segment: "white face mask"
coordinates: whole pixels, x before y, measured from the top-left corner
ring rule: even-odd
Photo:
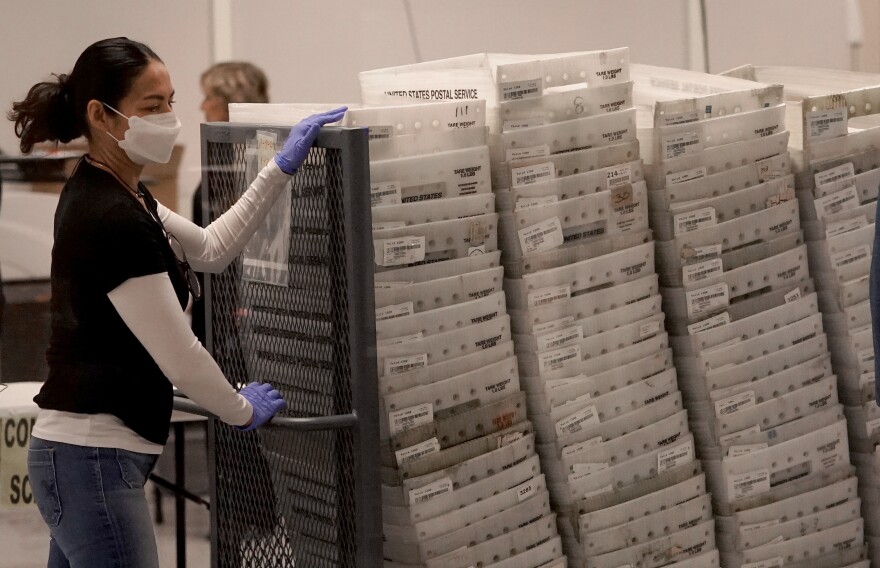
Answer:
[[[170,159],[177,137],[181,128],[181,122],[173,112],[149,115],[141,117],[135,116],[127,117],[106,103],[101,103],[118,114],[128,119],[129,127],[121,141],[107,132],[134,163],[141,165],[146,165],[152,163],[167,163]]]

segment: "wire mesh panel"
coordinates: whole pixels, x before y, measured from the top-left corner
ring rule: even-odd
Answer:
[[[280,416],[301,419],[296,427],[270,427],[246,434],[212,420],[212,553],[215,567],[303,567],[372,566],[381,564],[381,509],[379,495],[377,392],[368,174],[366,130],[326,128],[266,222],[241,256],[222,273],[206,278],[207,345],[229,380],[237,387],[252,380],[269,381],[282,393],[289,406]],[[229,208],[245,191],[258,168],[251,167],[258,154],[252,141],[269,134],[283,141],[289,129],[248,125],[202,125],[203,200],[204,218],[212,221]]]

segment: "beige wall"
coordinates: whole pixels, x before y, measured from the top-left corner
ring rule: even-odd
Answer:
[[[231,0],[232,23],[231,52],[235,58],[250,59],[264,67],[270,78],[272,99],[277,102],[330,102],[359,99],[358,71],[416,61],[417,52],[425,60],[477,52],[549,52],[630,46],[633,61],[675,67],[687,67],[686,0],[432,0]],[[112,0],[0,0],[0,106],[5,110],[35,82],[54,72],[68,72],[83,47],[100,38],[124,34],[150,43],[169,65],[177,92],[177,110],[184,124],[182,142],[187,145],[180,187],[181,213],[189,212],[189,197],[199,176],[198,125],[201,120],[198,76],[211,61],[211,0],[151,0],[147,3]],[[710,68],[717,71],[745,63],[849,67],[850,56],[845,37],[844,3],[819,0],[708,0]],[[861,0],[865,17],[865,43],[859,60],[863,70],[880,72],[880,0]],[[11,153],[17,147],[10,123],[0,125],[0,148]],[[407,6],[412,14],[412,29],[407,18]]]

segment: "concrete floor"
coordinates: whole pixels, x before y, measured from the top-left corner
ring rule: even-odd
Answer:
[[[6,509],[0,507],[0,549],[3,557],[0,563],[5,568],[45,568],[48,555],[48,529],[43,522],[36,507],[30,508]],[[210,524],[208,511],[203,507],[193,504],[187,504],[187,568],[208,568],[210,564],[210,545],[209,540]],[[159,553],[161,568],[176,568],[176,537],[174,521],[174,502],[169,496],[163,500],[163,508],[165,515],[165,522],[161,525],[154,525]],[[153,484],[147,484],[147,494],[152,506]]]

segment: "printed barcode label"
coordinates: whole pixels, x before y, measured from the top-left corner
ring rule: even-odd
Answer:
[[[385,346],[400,345],[420,340],[424,338],[424,334],[421,331],[417,333],[409,335],[385,339],[377,340],[377,346]]]
[[[744,535],[749,533],[766,529],[780,524],[780,519],[772,519],[770,520],[752,524],[744,525],[740,525],[739,532]]]
[[[379,308],[376,308],[376,320],[380,321],[413,315],[414,311],[414,303],[410,301],[405,303],[396,304]]]
[[[702,151],[702,143],[699,133],[695,132],[687,132],[669,136],[663,138],[663,149],[665,160],[671,160],[683,156],[696,154]]]
[[[761,431],[759,425],[754,425],[754,426],[729,434],[720,437],[719,442],[726,445],[740,440],[747,436],[750,436],[756,434],[760,434]]]
[[[381,244],[383,253],[382,262],[382,266],[392,266],[409,264],[423,261],[425,257],[425,236],[419,236],[417,237],[404,237],[381,240]]]
[[[768,468],[755,471],[732,475],[728,481],[728,490],[730,495],[736,500],[749,496],[762,494],[770,491],[770,477]]]
[[[853,185],[838,192],[824,196],[825,197],[816,198],[814,202],[817,216],[820,220],[829,215],[835,214],[839,212],[857,208],[860,204],[859,198],[857,190]]]
[[[569,285],[564,285],[560,286],[553,286],[539,289],[532,292],[528,293],[527,300],[529,307],[536,307],[545,306],[560,301],[568,300],[571,296],[571,290]]]
[[[559,202],[558,196],[554,195],[549,195],[551,196],[528,198],[519,198],[516,203],[515,207],[515,211],[520,211],[522,210]]]
[[[703,178],[707,176],[707,166],[700,166],[700,167],[685,171],[666,175],[666,187],[668,187],[681,183]]]
[[[395,452],[396,459],[398,467],[418,460],[428,455],[440,452],[440,446],[438,438],[434,437],[426,441]]]
[[[563,457],[567,458],[583,451],[589,448],[597,446],[603,442],[602,436],[598,436],[581,443],[570,445],[564,447],[561,453]]]
[[[715,415],[720,418],[750,407],[755,405],[755,395],[754,391],[748,391],[720,400],[715,401]]]
[[[726,308],[729,304],[729,286],[725,283],[717,284],[691,291],[686,292],[686,300],[688,316],[692,317],[713,312],[717,309],[721,309]]]
[[[556,170],[554,162],[547,162],[539,164],[511,168],[512,187],[518,187],[555,179]]]
[[[692,111],[688,111],[677,113],[664,114],[661,118],[662,122],[662,126],[669,126],[699,121],[699,111],[693,110]]]
[[[372,183],[370,193],[371,203],[371,207],[401,204],[401,184],[397,181],[389,181],[387,182]]]
[[[606,470],[610,467],[607,462],[593,462],[591,463],[576,463],[571,466],[572,473],[569,477],[569,483],[572,483],[598,472]]]
[[[880,429],[880,418],[876,418],[865,422],[867,435],[872,438]]]
[[[815,185],[818,187],[841,180],[851,178],[855,176],[855,170],[852,161],[827,170],[815,173]]]
[[[812,140],[825,139],[846,135],[848,131],[848,126],[847,122],[848,118],[847,108],[844,107],[831,110],[807,112],[805,117],[807,125],[807,137]]]
[[[374,281],[374,289],[394,289],[404,287],[414,283],[411,281],[388,281],[384,282],[380,281]]]
[[[534,479],[526,482],[520,485],[516,489],[517,497],[519,503],[531,497],[537,493],[537,483]]]
[[[453,483],[449,477],[444,477],[424,486],[409,491],[409,505],[419,505],[441,496],[453,493]]]
[[[861,245],[851,249],[832,255],[831,260],[834,267],[838,269],[845,267],[851,264],[871,258],[871,250],[869,245]]]
[[[597,410],[595,406],[591,405],[555,423],[555,429],[558,437],[560,437],[577,432],[589,426],[598,425],[600,422]]]
[[[606,173],[606,187],[609,189],[621,185],[633,183],[632,176],[631,167],[628,163],[624,165],[618,166],[609,169]]]
[[[729,313],[727,311],[702,321],[689,325],[687,327],[689,334],[695,334],[729,324],[731,320]]]
[[[394,127],[390,125],[375,125],[371,126],[368,126],[368,136],[370,141],[390,138],[395,135]]]
[[[681,255],[684,266],[704,261],[713,258],[720,257],[722,253],[722,243],[717,244],[693,247],[686,245],[682,247]]]
[[[674,216],[674,232],[675,236],[716,225],[716,215],[714,207],[707,207],[693,211],[679,214]]]
[[[875,371],[867,371],[869,372],[864,372],[860,375],[859,380],[859,388],[861,389],[869,385],[873,385],[875,381]]]
[[[514,162],[520,160],[541,157],[545,157],[550,155],[550,149],[548,145],[545,144],[541,145],[523,148],[511,148],[506,150],[506,162]]]
[[[533,325],[532,330],[532,334],[536,336],[569,327],[575,320],[574,316],[566,316],[566,317],[548,322]],[[529,302],[530,306],[531,302]]]
[[[658,461],[657,472],[659,474],[669,470],[692,462],[694,457],[693,446],[693,442],[689,440],[683,444],[659,452],[657,457]]]
[[[802,298],[801,293],[799,286],[791,291],[784,295],[784,300],[786,304],[796,301]]]
[[[399,433],[433,421],[433,407],[432,403],[426,403],[395,411],[389,412],[389,422],[390,432],[393,436]]]
[[[551,218],[518,231],[519,238],[523,254],[529,254],[537,252],[541,252],[554,249],[562,245],[564,240],[561,224],[558,217]]]
[[[539,373],[542,375],[548,372],[560,370],[580,361],[581,357],[580,346],[574,345],[554,350],[541,353],[538,354],[539,362]]]
[[[752,562],[742,564],[740,568],[782,568],[784,565],[784,561],[783,557],[773,557],[775,558],[768,559]]]
[[[731,446],[728,451],[728,457],[733,458],[739,457],[750,454],[752,452],[768,448],[768,443],[759,443],[757,444],[752,444]]]
[[[383,230],[401,228],[406,226],[406,223],[401,221],[392,221],[388,222],[372,223],[372,231],[379,231]]]
[[[517,100],[528,98],[534,98],[542,96],[543,84],[541,78],[499,83],[498,86],[502,101]]]
[[[653,321],[647,322],[639,326],[639,336],[640,340],[655,336],[659,331],[661,326],[660,321]]]
[[[539,352],[546,351],[550,349],[555,349],[583,339],[583,326],[577,326],[548,333],[537,337],[536,341]]]
[[[409,372],[427,366],[427,353],[407,356],[386,358],[384,362],[385,374],[387,376]]]
[[[864,214],[855,218],[832,222],[827,222],[825,233],[827,239],[839,235],[866,227],[868,224],[867,218]]]
[[[504,121],[502,125],[502,132],[505,132],[546,125],[546,120],[539,118],[531,118],[527,119]]]
[[[687,265],[682,268],[682,273],[683,283],[685,287],[719,276],[723,273],[723,266],[721,258],[714,258],[703,262]]]

